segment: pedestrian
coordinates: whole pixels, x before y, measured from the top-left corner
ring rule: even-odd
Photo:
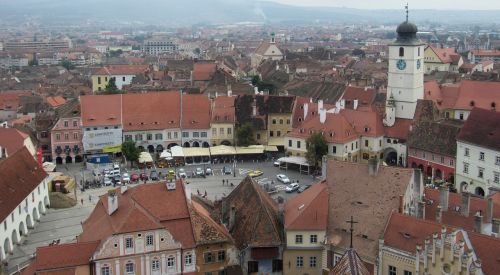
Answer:
[[[207,191],[205,190],[204,196],[206,199],[207,195]]]
[[[93,201],[92,200],[92,197],[89,193],[89,202]]]
[[[222,185],[224,186],[225,181],[226,180],[222,179]]]
[[[81,203],[83,206],[83,198],[81,198]]]

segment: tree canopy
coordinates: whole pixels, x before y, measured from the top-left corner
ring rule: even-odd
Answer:
[[[120,93],[120,91],[117,87],[116,84],[116,79],[113,77],[111,77],[108,82],[108,83],[105,88],[105,92],[111,94],[115,94]]]
[[[237,129],[236,138],[237,136],[237,145],[240,146],[245,146],[254,145],[255,143],[254,135],[255,131],[253,124],[250,122],[246,122],[248,123],[245,123]]]
[[[321,158],[328,153],[328,146],[326,141],[321,133],[313,133],[306,141],[307,150],[306,157],[307,160],[309,164],[315,167],[318,167],[319,162],[323,159]]]
[[[121,147],[122,149],[122,153],[125,155],[126,159],[133,162],[138,160],[139,156],[140,153],[138,148],[135,146],[135,142],[133,141],[126,141],[124,142],[123,142]]]

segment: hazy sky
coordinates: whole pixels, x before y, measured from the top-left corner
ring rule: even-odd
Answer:
[[[304,6],[323,6],[346,7],[354,8],[373,9],[381,8],[382,9],[393,9],[404,8],[404,6],[408,1],[410,8],[417,9],[468,9],[481,10],[500,9],[500,0],[473,0],[475,1],[467,0],[410,0],[406,1],[402,0],[271,0],[273,1],[288,4]]]

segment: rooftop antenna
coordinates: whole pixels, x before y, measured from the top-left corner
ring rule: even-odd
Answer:
[[[356,221],[354,221],[353,216],[351,216],[349,221],[346,221],[346,223],[350,223],[350,247],[352,250],[353,246],[353,235],[354,227],[353,229],[354,224],[359,223]]]
[[[409,11],[409,7],[408,2],[405,7],[406,13],[406,22],[408,22]]]

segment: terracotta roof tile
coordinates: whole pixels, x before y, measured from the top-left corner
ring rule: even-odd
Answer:
[[[101,68],[94,73],[94,75],[138,75],[143,73],[149,69],[149,65],[111,65]]]
[[[425,150],[426,151],[449,156],[455,158],[456,152],[456,138],[460,130],[459,126],[451,124],[428,121],[422,121],[412,125],[412,131],[410,131],[407,144],[409,148]]]
[[[371,274],[364,262],[360,258],[356,250],[352,249],[348,249],[340,260],[333,268],[329,273],[331,275],[369,275]]]
[[[182,95],[182,120],[181,125],[183,129],[209,129],[210,127],[211,114],[210,113],[210,103],[208,97],[204,95]]]
[[[496,50],[484,50],[474,49],[470,52],[476,56],[500,56],[500,51],[495,49]]]
[[[500,82],[478,81],[462,80],[459,84],[459,95],[455,104],[454,108],[457,109],[467,110],[471,110],[475,107],[491,110],[495,106],[497,111],[500,110]]]
[[[325,123],[320,123],[320,116],[317,114],[308,118],[300,125],[287,134],[287,136],[307,139],[311,133],[316,132],[323,132],[324,137],[327,142],[336,143],[342,144],[359,138],[358,134],[351,124],[349,122],[344,115],[340,114],[330,113],[326,113],[326,119]]]
[[[400,119],[396,118],[395,123],[392,127],[385,127],[385,136],[388,137],[400,139],[405,140],[408,138],[410,127],[413,121],[408,119]]]
[[[226,228],[221,224],[214,221],[211,217],[209,212],[201,205],[197,202],[193,200],[191,204],[191,218],[196,241],[198,245],[214,243],[227,242],[232,242],[232,238]]]
[[[302,193],[291,199],[286,201],[284,209],[284,216],[285,230],[327,230],[328,206],[329,196],[327,182],[323,182],[313,185]]]
[[[96,95],[82,96],[80,97],[81,107],[82,125],[83,127],[94,126],[117,125],[122,125],[122,97],[121,93],[116,95]]]
[[[219,96],[214,99],[212,106],[211,123],[235,123],[235,109],[234,105],[236,97],[230,96]]]
[[[443,48],[439,47],[427,46],[437,55],[441,62],[446,64],[448,63],[452,63],[453,61],[452,56],[456,56],[457,54],[454,48]]]
[[[192,75],[193,81],[206,81],[211,80],[213,76],[217,69],[217,65],[214,63],[195,63],[193,67],[193,73]]]
[[[346,102],[346,108],[351,108],[351,110],[354,106],[354,100],[358,100],[358,106],[371,106],[373,103],[375,98],[376,92],[373,88],[363,87],[348,86],[345,90],[343,95],[342,95],[341,99],[344,99]]]
[[[36,257],[35,264],[37,273],[44,270],[56,269],[72,267],[76,267],[82,265],[89,265],[91,257],[99,245],[98,240],[93,242],[84,242],[63,244],[50,246],[38,247],[36,251]]]
[[[30,193],[34,191],[37,186],[47,177],[47,173],[40,167],[34,158],[30,153],[27,148],[23,148],[11,155],[6,159],[0,162],[0,190],[2,190],[0,193],[0,221],[5,220],[23,201]]]
[[[66,100],[61,96],[55,96],[51,97],[47,97],[46,100],[49,105],[54,108],[58,107],[65,104],[66,102]]]
[[[458,140],[498,151],[500,151],[500,113],[478,108],[473,108],[467,120],[461,130],[456,140]]]
[[[24,143],[25,139],[29,137],[28,135],[15,128],[6,128],[0,127],[0,147],[5,149],[7,156],[13,155],[14,153],[23,148],[24,148]]]

